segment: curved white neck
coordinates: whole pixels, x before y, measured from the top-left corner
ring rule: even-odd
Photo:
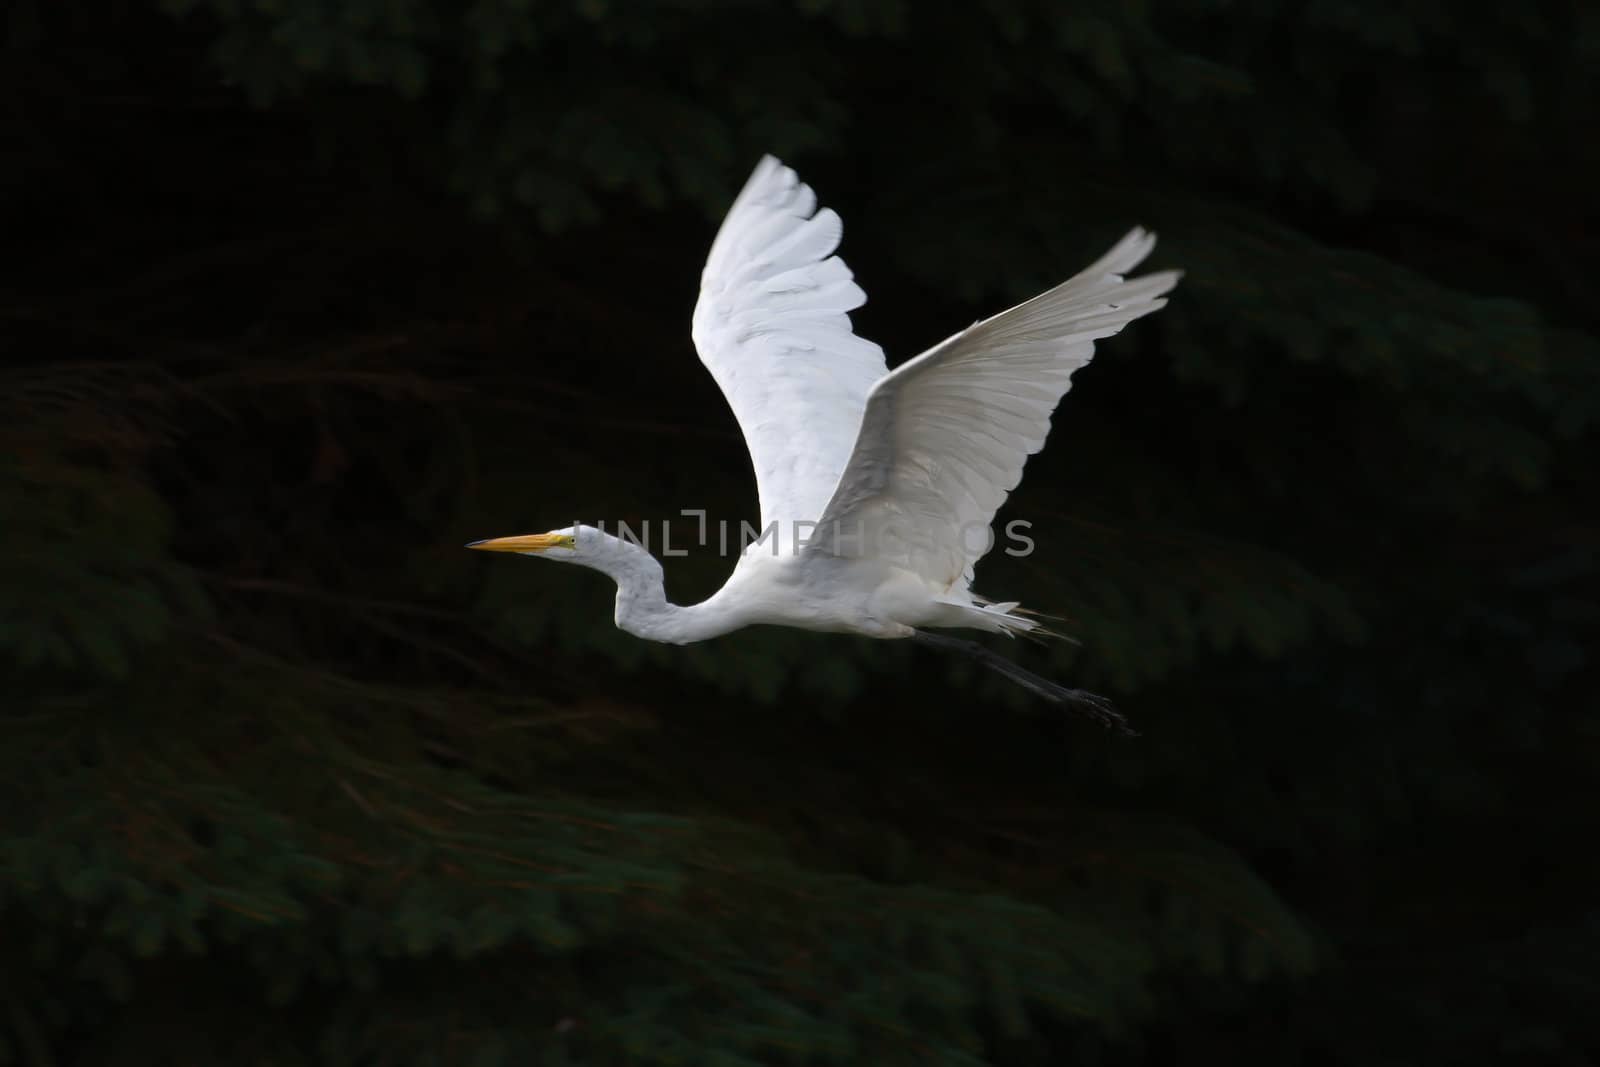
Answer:
[[[613,578],[617,585],[615,620],[617,628],[641,638],[664,643],[683,644],[704,640],[730,632],[744,625],[744,621],[715,605],[716,596],[696,605],[680,606],[667,602],[661,564],[638,544],[613,538],[604,554],[581,561]]]

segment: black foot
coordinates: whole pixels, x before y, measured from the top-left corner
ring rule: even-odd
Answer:
[[[1034,674],[995,652],[974,642],[919,630],[915,632],[913,639],[922,644],[948,651],[954,651],[975,659],[1042,698],[1053,703],[1069,707],[1093,720],[1103,727],[1124,736],[1138,736],[1126,719],[1107,698],[1084,690],[1069,688]]]

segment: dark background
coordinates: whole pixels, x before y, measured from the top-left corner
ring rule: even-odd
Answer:
[[[1600,977],[1596,524],[1590,481],[1600,403],[1595,311],[1598,18],[1582,5],[1179,2],[532,3],[525,0],[192,0],[154,4],[20,0],[0,24],[0,199],[5,240],[0,326],[0,1062],[29,1064],[1294,1064],[1595,1064]],[[984,561],[977,588],[1065,615],[1082,648],[1005,648],[1033,670],[1113,696],[1143,732],[1124,742],[920,648],[811,634],[751,631],[692,648],[653,647],[613,631],[609,586],[593,573],[461,551],[463,541],[601,518],[662,521],[687,506],[754,521],[754,489],[736,427],[687,336],[703,255],[733,194],[764,151],[790,162],[846,220],[844,254],[873,301],[853,318],[894,362],[1082,267],[1134,223],[1162,235],[1151,265],[1188,272],[1170,307],[1100,347],[1001,518],[1031,521],[1035,555]],[[731,564],[705,548],[668,565],[669,593],[690,602],[719,585]]]

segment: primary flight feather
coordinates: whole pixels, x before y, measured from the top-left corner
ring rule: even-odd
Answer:
[[[724,588],[699,605],[679,606],[666,601],[660,564],[641,546],[588,525],[472,543],[471,548],[531,554],[599,569],[617,582],[616,625],[640,638],[682,644],[761,624],[919,640],[972,655],[1043,697],[1078,707],[1111,726],[1124,723],[1102,698],[1034,676],[980,645],[932,634],[930,628],[967,628],[1011,634],[1041,632],[1037,621],[971,592],[974,566],[991,545],[990,522],[1049,433],[1051,415],[1099,341],[1161,306],[1180,275],[1172,270],[1127,278],[1153,248],[1154,236],[1135,228],[1094,265],[1045,293],[965,329],[889,372],[881,348],[853,333],[849,316],[866,298],[836,251],[842,235],[841,220],[788,168],[770,156],[762,159],[730,209],[710,249],[693,318],[694,345],[737,417],[756,475],[763,539],[747,546]]]

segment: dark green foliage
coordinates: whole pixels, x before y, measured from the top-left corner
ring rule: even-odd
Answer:
[[[1472,15],[1439,5],[830,2],[621,4],[598,0],[179,0],[88,9],[31,0],[6,22],[4,211],[9,253],[0,311],[0,946],[0,1063],[672,1064],[1455,1063],[1593,1064],[1600,951],[1597,900],[1596,514],[1583,498],[1600,410],[1600,347],[1593,338],[1596,16],[1560,2]],[[1082,265],[1134,222],[1162,233],[1157,263],[1188,272],[1172,306],[1102,349],[1000,520],[1027,520],[1036,553],[984,561],[979,589],[1063,615],[1083,646],[1013,650],[1033,668],[1113,695],[1144,733],[1124,744],[1046,714],[1011,687],[903,646],[761,631],[677,649],[614,632],[605,584],[590,573],[462,552],[466,539],[588,521],[753,519],[742,444],[686,336],[697,274],[715,222],[762,151],[786,157],[846,219],[846,255],[874,301],[855,320],[897,360]],[[707,594],[729,569],[712,544],[667,565],[676,600]]]

